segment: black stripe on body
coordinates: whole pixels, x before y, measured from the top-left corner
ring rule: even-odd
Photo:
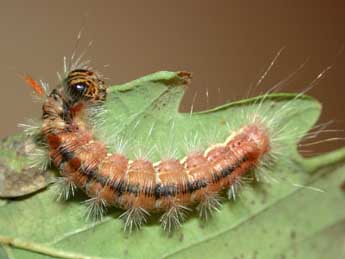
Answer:
[[[117,181],[115,182],[109,179],[108,177],[100,175],[97,168],[93,169],[86,169],[81,165],[80,172],[88,177],[88,181],[95,181],[99,183],[103,186],[109,185],[120,197],[124,193],[128,193],[133,194],[137,196],[142,192],[145,196],[150,197],[154,196],[157,199],[164,197],[175,196],[180,193],[191,193],[201,189],[207,187],[208,183],[206,180],[200,180],[200,179],[190,182],[186,183],[186,188],[180,189],[175,185],[166,185],[158,184],[151,188],[146,186],[144,189],[137,184],[131,184],[123,180]],[[243,158],[234,165],[228,167],[219,172],[212,174],[213,184],[228,176],[242,165],[243,162],[247,161],[247,159]]]

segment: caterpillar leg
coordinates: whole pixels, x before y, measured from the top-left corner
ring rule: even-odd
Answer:
[[[63,200],[67,200],[72,197],[73,197],[77,188],[76,184],[70,178],[66,177],[56,177],[54,180],[53,184],[54,184],[57,190],[57,199],[58,201]]]
[[[147,218],[150,214],[144,209],[140,207],[132,207],[128,209],[125,212],[119,216],[121,217],[119,218],[123,219],[124,223],[124,229],[125,233],[127,231],[131,233],[134,230],[139,230],[143,224],[147,223]]]
[[[103,217],[107,210],[107,202],[103,199],[98,196],[91,198],[83,202],[87,207],[86,218],[87,220],[92,219],[90,220],[100,221]]]
[[[202,199],[198,205],[197,205],[196,209],[198,212],[199,217],[203,220],[207,220],[211,217],[214,212],[219,212],[222,206],[221,201],[221,197],[216,193],[212,193],[214,194],[205,194],[203,200]]]
[[[241,177],[237,177],[233,183],[230,186],[227,191],[227,197],[229,200],[233,200],[235,201],[239,196],[238,194],[245,184],[246,183],[252,181],[252,179],[251,178]]]
[[[34,150],[32,150],[28,156],[29,157],[29,161],[30,167],[40,169],[38,170],[45,171],[50,166],[51,162],[51,160],[49,156],[48,149],[47,147],[40,147],[37,145],[36,144]]]
[[[233,200],[235,201],[237,197],[238,189],[239,188],[236,184],[232,184],[234,185],[230,186],[227,192],[227,196],[229,200]]]
[[[161,216],[160,221],[162,227],[165,231],[170,232],[171,232],[181,227],[181,225],[185,220],[186,213],[191,210],[188,208],[184,206],[180,205],[176,205],[174,204]]]

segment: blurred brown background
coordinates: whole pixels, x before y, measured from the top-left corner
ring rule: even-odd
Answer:
[[[40,116],[40,105],[31,101],[31,91],[17,75],[18,72],[31,74],[34,78],[48,81],[52,87],[57,81],[56,72],[62,70],[63,56],[70,56],[76,41],[76,34],[84,27],[80,50],[84,49],[90,40],[95,41],[87,56],[92,59],[92,65],[109,77],[109,84],[116,84],[125,82],[158,70],[188,70],[193,72],[194,78],[181,107],[184,111],[188,110],[195,95],[195,105],[198,110],[212,107],[228,101],[245,97],[251,85],[256,83],[279,49],[285,47],[275,65],[254,94],[269,88],[286,77],[295,70],[307,59],[306,66],[283,87],[283,91],[303,91],[328,65],[334,65],[309,93],[324,103],[324,111],[320,122],[335,120],[331,128],[344,129],[345,65],[345,52],[341,52],[345,42],[345,4],[344,0],[334,1],[279,1],[214,1],[187,0],[181,1],[82,1],[0,1],[0,33],[1,37],[0,60],[1,81],[0,113],[1,119],[0,138],[21,130],[16,127],[19,122],[24,122],[27,118]],[[328,148],[343,146],[345,142],[331,143]],[[333,136],[344,136],[344,133],[333,133]],[[110,67],[102,67],[108,63]]]

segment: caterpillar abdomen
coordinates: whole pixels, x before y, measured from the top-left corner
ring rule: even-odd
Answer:
[[[127,211],[121,216],[125,219],[125,228],[140,227],[146,220],[147,215],[151,212],[163,212],[161,223],[165,229],[170,230],[179,225],[184,218],[184,212],[192,206],[196,206],[201,217],[207,218],[211,212],[218,209],[220,205],[219,194],[224,190],[233,188],[249,171],[259,165],[261,160],[270,150],[270,141],[267,128],[258,119],[251,123],[242,127],[238,132],[234,133],[223,143],[213,145],[205,151],[196,151],[189,154],[184,159],[166,159],[155,163],[145,159],[130,160],[123,154],[119,153],[109,154],[104,143],[95,139],[84,118],[84,109],[91,104],[101,105],[106,96],[102,80],[98,79],[96,74],[91,71],[79,69],[71,72],[65,81],[66,85],[53,91],[47,98],[43,106],[43,122],[42,133],[49,147],[49,156],[62,175],[64,186],[62,196],[66,198],[73,193],[75,188],[83,190],[89,197],[90,213],[97,217],[102,215],[107,207],[112,206],[119,207]]]

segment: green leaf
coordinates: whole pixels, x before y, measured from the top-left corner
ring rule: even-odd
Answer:
[[[79,203],[87,198],[82,193],[68,202],[55,202],[56,194],[52,186],[36,194],[10,200],[0,200],[0,253],[0,258],[20,259],[67,258],[254,258],[342,258],[345,254],[344,240],[345,204],[345,196],[339,187],[345,179],[345,149],[340,150],[311,159],[304,159],[298,154],[296,146],[300,139],[316,122],[320,113],[320,103],[309,97],[290,94],[273,94],[232,103],[204,112],[189,114],[178,113],[178,108],[185,86],[189,79],[189,73],[159,72],[126,84],[111,87],[108,100],[105,105],[105,110],[94,115],[97,137],[110,143],[109,139],[126,140],[129,147],[127,151],[130,157],[135,157],[138,148],[149,150],[154,147],[154,151],[150,153],[150,159],[157,160],[172,150],[164,150],[165,146],[174,146],[177,157],[183,157],[186,152],[185,145],[187,140],[196,135],[205,147],[210,143],[224,140],[231,130],[239,128],[245,121],[242,115],[255,113],[266,118],[275,118],[285,124],[286,130],[282,134],[294,133],[285,137],[283,143],[287,147],[286,152],[276,164],[271,174],[279,182],[248,184],[240,193],[240,197],[235,201],[225,201],[222,209],[210,221],[203,223],[195,215],[191,215],[180,230],[172,234],[163,233],[155,216],[141,231],[127,234],[122,231],[122,222],[117,217],[123,212],[117,208],[111,209],[106,217],[100,222],[85,222],[85,206]],[[16,167],[17,157],[7,160]],[[0,154],[7,157],[8,150]]]

